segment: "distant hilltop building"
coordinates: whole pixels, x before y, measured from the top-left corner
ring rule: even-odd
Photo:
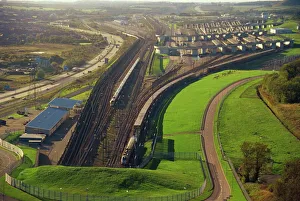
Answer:
[[[269,15],[270,14],[266,12],[262,12],[261,14],[261,18],[264,19],[268,19]]]
[[[275,34],[287,34],[292,33],[292,30],[287,28],[272,28],[271,30],[270,28],[270,33]]]

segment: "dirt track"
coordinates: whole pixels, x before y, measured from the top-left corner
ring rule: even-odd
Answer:
[[[218,94],[215,97],[209,105],[205,118],[205,125],[202,131],[202,134],[204,138],[204,148],[207,156],[207,160],[209,164],[209,167],[214,185],[214,189],[212,194],[207,200],[219,201],[223,201],[228,199],[231,194],[231,190],[228,182],[225,176],[219,160],[217,155],[216,148],[214,144],[214,117],[217,110],[217,106],[224,96],[237,86],[256,78],[247,78],[234,83],[224,89]]]

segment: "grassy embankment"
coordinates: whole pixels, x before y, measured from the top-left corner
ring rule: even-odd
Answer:
[[[94,167],[90,168],[86,167],[79,167],[47,166],[42,166],[44,167],[33,168],[25,170],[18,178],[29,184],[35,185],[50,190],[59,190],[61,187],[63,192],[78,194],[85,194],[88,187],[89,191],[89,194],[94,195],[119,196],[129,196],[148,197],[172,195],[185,192],[198,186],[198,181],[189,177],[189,175],[179,174],[175,172],[167,171],[163,170],[157,171],[138,169],[132,169],[100,168]],[[183,190],[185,186],[188,190]]]
[[[261,142],[268,144],[271,149],[272,154],[272,158],[274,162],[273,167],[273,174],[280,174],[282,171],[284,166],[284,162],[298,156],[297,153],[300,153],[299,141],[288,131],[266,106],[262,100],[256,95],[256,91],[257,81],[252,81],[238,88],[230,94],[225,101],[220,113],[220,124],[219,131],[222,144],[225,152],[232,160],[236,168],[239,167],[241,161],[242,155],[240,147],[244,141]]]
[[[154,75],[159,76],[164,73],[166,68],[169,63],[170,60],[168,56],[167,55],[159,54],[155,54],[153,59],[152,70],[151,74]],[[161,57],[163,57],[162,62],[161,64],[160,56]]]
[[[205,108],[211,97],[224,87],[233,82],[244,78],[258,75],[262,75],[266,73],[265,71],[232,71],[232,73],[222,77],[222,73],[230,71],[219,72],[220,78],[214,80],[215,74],[207,76],[185,88],[179,93],[176,96],[168,107],[164,116],[163,125],[163,136],[164,140],[174,140],[174,152],[201,152],[200,139],[200,132],[201,121]],[[228,170],[227,178],[231,181],[231,185],[234,185],[233,195],[232,200],[243,200],[243,196],[238,186],[233,179],[232,173]],[[163,160],[159,163],[158,168],[171,168],[175,166],[181,167],[182,164],[176,164],[176,161],[165,161]],[[190,163],[189,166],[184,165],[185,168],[194,168]],[[161,147],[158,142],[157,148]],[[224,168],[227,173],[227,169],[225,166]]]
[[[262,97],[264,101],[271,109],[285,126],[299,139],[300,139],[300,104],[284,104],[276,102],[273,97],[260,88],[259,90]]]
[[[248,82],[248,83],[236,89],[225,99],[223,107],[221,109],[219,120],[219,131],[221,141],[225,154],[231,158],[236,168],[240,167],[242,155],[240,148],[241,144],[245,141],[260,142],[267,144],[271,148],[273,163],[272,170],[267,173],[279,174],[282,172],[285,162],[293,158],[300,156],[300,152],[299,140],[290,133],[272,113],[257,95],[256,88],[259,84],[259,80]],[[248,184],[244,185],[254,200],[259,200],[264,197],[272,195],[269,191],[259,187],[259,184]]]

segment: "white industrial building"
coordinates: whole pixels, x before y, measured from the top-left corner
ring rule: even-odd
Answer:
[[[286,34],[293,33],[291,29],[285,28],[271,28],[270,31],[270,33],[275,34]]]
[[[25,133],[32,134],[39,134],[52,135],[57,129],[69,116],[71,111],[75,105],[81,104],[81,101],[64,98],[55,98],[49,103],[49,107],[38,115],[37,117],[28,123],[25,127]],[[26,137],[25,135],[24,138]]]

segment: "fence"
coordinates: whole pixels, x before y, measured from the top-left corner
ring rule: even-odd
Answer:
[[[202,163],[201,156],[196,152],[154,152],[153,157],[161,159],[173,160],[177,159],[182,160],[200,160]]]
[[[22,150],[18,147],[5,141],[1,139],[0,140],[0,146],[10,151],[15,153],[16,154],[20,157],[20,160],[18,160],[15,162],[8,165],[5,169],[0,172],[0,174],[1,176],[5,174],[6,173],[11,173],[13,169],[14,169],[20,165],[23,161],[23,155],[24,155]]]
[[[57,200],[80,201],[135,201],[174,201],[172,200],[180,201],[184,201],[192,199],[202,194],[206,186],[206,179],[201,187],[191,191],[179,194],[175,194],[171,196],[155,197],[133,197],[101,196],[89,195],[88,192],[84,195],[80,194],[73,194],[60,191],[47,190],[42,188],[27,184],[22,181],[16,179],[6,174],[5,177],[5,181],[10,185],[32,195],[40,198],[44,198],[53,200]]]
[[[275,59],[268,61],[263,64],[263,68],[261,69],[266,70],[279,70],[282,66],[283,65],[293,61],[300,58],[300,55],[293,55],[291,56],[284,56],[283,58]]]
[[[15,153],[19,156],[21,157],[19,158],[23,158],[23,154],[24,155],[22,150],[18,147],[14,145],[9,143],[10,142],[3,141],[5,140],[0,139],[0,146],[6,149]]]

